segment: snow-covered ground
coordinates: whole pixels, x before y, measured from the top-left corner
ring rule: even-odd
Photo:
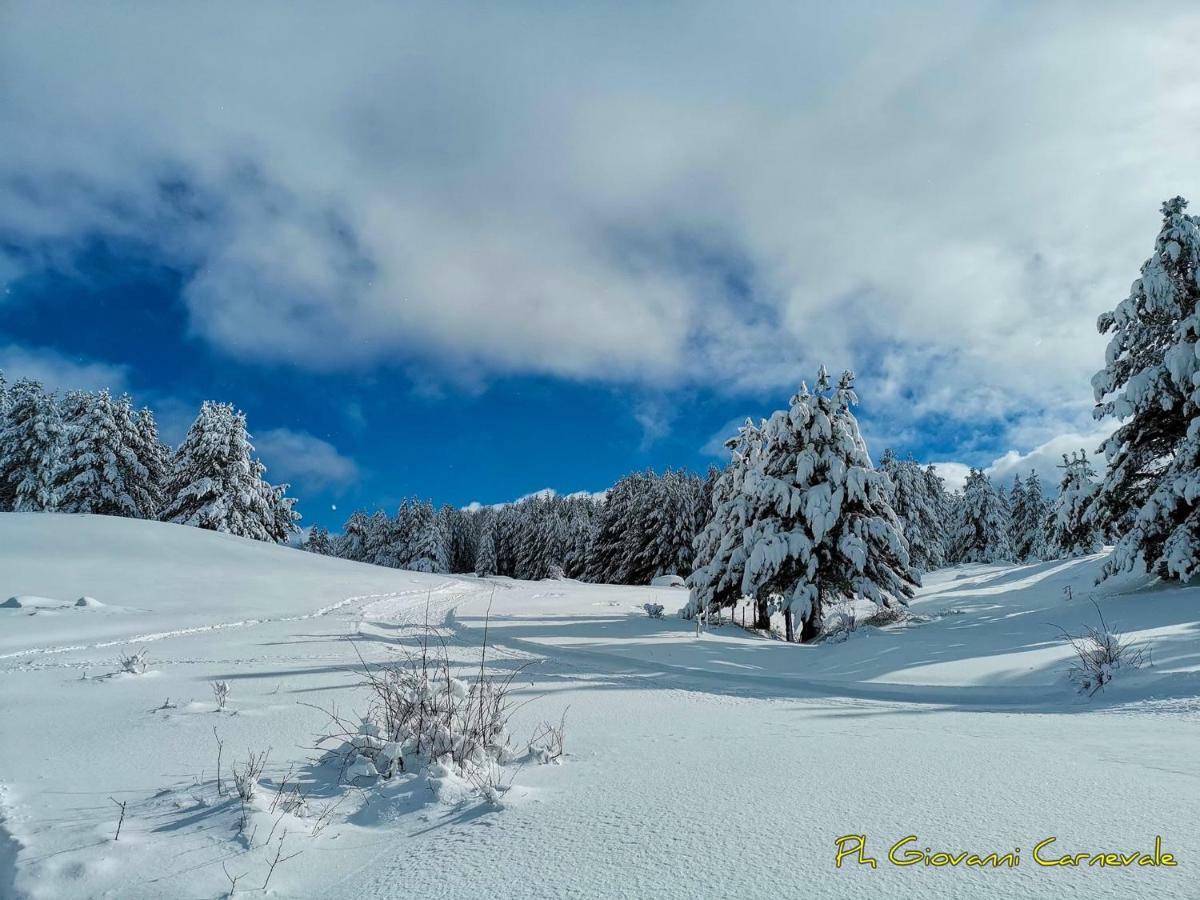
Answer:
[[[634,588],[423,575],[354,564],[184,527],[102,517],[0,514],[0,600],[23,598],[0,616],[0,897],[223,897],[239,874],[238,893],[259,893],[284,829],[289,833],[268,893],[276,896],[319,897],[1196,897],[1200,859],[1200,765],[1200,589],[1120,583],[1093,589],[1098,559],[1014,567],[974,566],[934,573],[913,604],[923,623],[857,631],[846,642],[794,647],[725,626],[702,634],[673,615],[687,595],[676,587]],[[367,704],[358,671],[411,647],[426,617],[446,627],[454,660],[476,666],[489,602],[488,661],[501,674],[520,666],[514,743],[566,712],[566,760],[562,765],[514,764],[502,809],[494,808],[452,781],[417,772],[381,785],[341,786],[310,749],[326,722],[318,706],[352,713]],[[1092,594],[1110,624],[1152,648],[1153,668],[1128,673],[1090,701],[1077,696],[1063,678],[1070,652],[1054,625],[1075,632],[1097,620]],[[1150,850],[1159,834],[1176,868],[1038,867],[1030,855],[1035,842],[1056,835],[1053,854]],[[1014,869],[895,867],[886,862],[887,845],[912,833],[918,849],[1022,854]],[[240,834],[238,801],[216,794],[216,731],[223,743],[222,771],[249,751],[270,750],[262,789]],[[310,795],[308,815],[269,813],[269,785],[291,770]],[[835,863],[835,837],[865,833],[879,867]],[[145,648],[147,672],[115,674],[117,656]],[[228,707],[217,710],[210,682],[230,684]],[[663,603],[668,617],[652,621],[641,607]]]

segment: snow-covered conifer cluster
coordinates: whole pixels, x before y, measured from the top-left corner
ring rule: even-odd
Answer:
[[[910,566],[908,548],[890,499],[894,489],[887,475],[873,468],[851,407],[856,402],[852,372],[843,373],[835,388],[822,367],[813,392],[804,385],[793,398],[789,409],[776,411],[760,428],[743,429],[742,437],[752,443],[734,464],[743,468],[733,513],[724,521],[728,532],[715,542],[707,533],[698,544],[722,552],[735,548],[742,570],[740,593],[756,598],[760,620],[771,605],[784,614],[788,640],[793,639],[794,621],[799,620],[799,639],[810,642],[820,634],[826,606],[841,599],[864,598],[883,608],[906,604],[919,578]],[[718,594],[704,565],[692,583],[695,594],[689,612],[696,615],[711,604]]]
[[[0,372],[0,511],[51,511],[98,514],[172,521],[274,542],[285,542],[296,530],[295,500],[286,495],[287,485],[272,485],[264,480],[265,467],[254,455],[243,415],[227,404],[205,403],[183,444],[174,453],[161,442],[153,413],[148,408],[136,412],[128,394],[115,398],[108,392],[70,391],[60,398],[29,378],[9,386]]]

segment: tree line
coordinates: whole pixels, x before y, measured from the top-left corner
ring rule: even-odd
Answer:
[[[264,480],[265,466],[256,458],[246,427],[246,417],[228,404],[205,402],[181,445],[173,451],[160,440],[156,420],[150,408],[136,409],[128,394],[115,398],[107,391],[70,391],[60,397],[35,380],[23,379],[10,386],[0,371],[0,511],[86,513],[168,521],[273,542],[287,541],[297,530],[296,500],[286,495],[288,485],[273,485]]]

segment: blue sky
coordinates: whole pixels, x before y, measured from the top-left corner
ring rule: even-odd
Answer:
[[[1189,60],[1200,35],[1200,14],[1173,4],[1159,8],[958,2],[842,11],[825,6],[770,2],[736,18],[723,3],[622,6],[394,4],[341,12],[326,6],[213,3],[181,8],[52,4],[4,7],[0,36],[0,367],[56,385],[127,389],[155,408],[174,437],[206,397],[242,406],[274,477],[292,481],[308,520],[336,526],[352,506],[391,506],[405,493],[453,503],[505,501],[537,489],[598,490],[639,466],[704,468],[736,419],[777,409],[820,363],[859,372],[860,417],[875,455],[890,444],[961,478],[964,464],[984,465],[1000,480],[1032,466],[1052,478],[1058,453],[1099,442],[1087,379],[1103,362],[1095,316],[1119,302],[1151,247],[1164,197],[1198,194],[1194,146],[1200,75]]]

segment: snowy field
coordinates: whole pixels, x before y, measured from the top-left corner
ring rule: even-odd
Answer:
[[[858,630],[842,643],[786,645],[727,626],[701,634],[674,615],[687,597],[683,590],[435,576],[371,567],[175,525],[102,517],[0,513],[0,600],[23,598],[0,614],[0,897],[222,898],[238,875],[237,894],[260,895],[274,856],[282,856],[265,893],[282,897],[902,897],[1196,898],[1200,857],[1200,588],[1162,589],[1129,581],[1092,588],[1100,558],[1012,567],[967,566],[930,575],[912,606],[920,623]],[[567,722],[563,763],[514,762],[499,809],[453,779],[426,770],[346,787],[311,748],[327,723],[320,707],[350,715],[366,707],[361,666],[389,662],[414,646],[426,617],[446,630],[451,658],[465,671],[477,666],[489,602],[488,667],[500,674],[520,670],[513,683],[523,704],[510,723],[514,745],[523,746],[542,720]],[[1097,619],[1092,594],[1110,624],[1152,649],[1153,667],[1121,674],[1105,693],[1081,699],[1064,679],[1070,652],[1055,624],[1075,633]],[[1030,856],[1035,842],[1056,835],[1051,854],[1153,851],[1156,834],[1178,867],[1039,867]],[[992,869],[888,865],[887,845],[912,833],[918,849],[1020,854],[1020,866]],[[238,800],[217,794],[215,731],[223,743],[223,773],[250,750],[270,752],[243,830]],[[835,863],[835,837],[865,833],[879,867]],[[271,794],[288,771],[309,799],[295,814],[270,811]],[[146,672],[117,674],[117,657],[145,649]],[[229,684],[227,708],[218,710],[210,684]],[[668,617],[650,620],[640,606],[663,603]]]

